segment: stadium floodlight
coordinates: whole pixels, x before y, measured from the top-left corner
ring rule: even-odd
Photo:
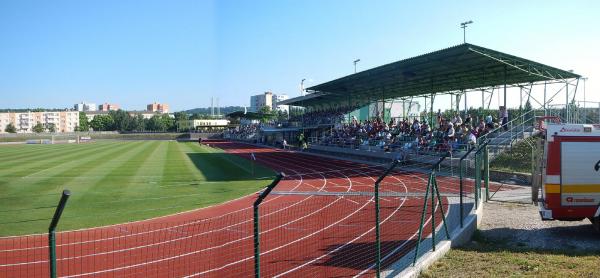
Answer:
[[[301,96],[304,96],[304,89],[303,84],[306,79],[307,78],[303,78],[301,81],[300,88],[301,92]]]
[[[473,23],[473,21],[471,20],[468,21],[464,22],[463,21],[460,25],[463,30],[463,43],[466,43],[466,29],[468,25]]]
[[[356,73],[356,66],[359,61],[360,63],[360,59],[355,59],[353,63],[354,63],[354,73]]]

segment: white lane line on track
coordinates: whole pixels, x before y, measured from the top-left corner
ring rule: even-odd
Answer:
[[[353,203],[358,205],[359,203],[359,202],[352,200],[348,198],[344,198],[345,200]]]
[[[346,246],[361,238],[375,229],[375,227],[372,227],[372,228],[360,235],[351,240],[320,256],[301,265],[297,266],[282,273],[276,275],[273,277],[279,277],[283,276],[313,263],[331,254],[340,250]],[[382,224],[384,223],[393,216],[396,212],[400,210],[406,200],[405,198],[404,198],[395,211],[386,217],[381,223]],[[405,190],[406,193],[408,190],[406,186],[404,186]],[[402,183],[402,181],[398,180],[398,181]]]
[[[389,258],[389,257],[393,255],[400,250],[415,237],[418,235],[418,229],[413,235],[407,239],[399,246],[394,249],[389,253],[381,259],[382,262]],[[358,277],[369,271],[371,269],[376,266],[376,264],[372,264],[366,269],[362,271],[358,274],[353,277]],[[429,216],[424,223],[424,227],[425,226],[431,221],[431,216]],[[435,209],[436,213],[439,206],[437,203]],[[442,224],[441,222],[436,228],[436,231],[438,227],[439,229],[439,225],[443,225]]]

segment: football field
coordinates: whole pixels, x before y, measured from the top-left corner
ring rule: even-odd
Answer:
[[[256,192],[268,184],[274,175],[273,171],[257,164],[253,175],[251,162],[240,157],[192,142],[156,141],[104,141],[82,144],[24,145],[0,146],[0,236],[29,234],[46,232],[63,188],[72,192],[57,230],[69,230],[145,219],[212,205]]]

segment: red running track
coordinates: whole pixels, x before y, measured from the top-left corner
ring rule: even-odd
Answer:
[[[227,203],[183,213],[141,221],[104,227],[57,233],[58,277],[237,277],[254,275],[252,205],[257,195],[253,194]],[[374,202],[370,196],[346,196],[274,195],[267,198],[261,207],[261,274],[265,276],[325,277],[340,276],[373,275],[375,251]],[[228,152],[247,158],[254,153],[258,163],[289,175],[276,187],[280,191],[318,191],[329,192],[372,191],[375,179],[383,172],[383,168],[345,161],[230,142],[210,141],[211,146],[222,148]],[[415,244],[424,198],[381,197],[382,257],[386,266],[405,255]],[[47,238],[44,234],[27,236],[0,238],[0,277],[49,277]],[[381,185],[381,192],[423,192],[427,183],[426,175],[418,173],[394,172]],[[454,178],[438,177],[438,184],[443,192],[458,192],[458,181]],[[428,210],[425,234],[431,233],[431,211]],[[439,225],[441,211],[436,206],[435,226]],[[465,188],[470,192],[473,186],[470,182]],[[446,199],[442,207],[447,210]]]

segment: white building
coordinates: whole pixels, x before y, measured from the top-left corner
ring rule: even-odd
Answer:
[[[74,132],[79,125],[79,112],[75,111],[45,111],[43,112],[16,112],[0,113],[0,133],[5,133],[6,126],[11,123],[15,126],[18,133],[28,133],[33,132],[33,127],[39,123],[43,125],[47,132],[53,125],[56,132]]]
[[[178,130],[214,130],[223,129],[227,127],[229,123],[229,120],[223,119],[197,119],[193,120],[183,120],[177,121]]]
[[[267,106],[271,108],[271,110],[275,110],[288,111],[289,106],[285,105],[278,105],[277,103],[290,98],[286,94],[282,94],[278,95],[271,92],[265,92],[264,94],[254,95],[256,96],[251,96],[250,101],[250,111],[254,112],[258,112],[263,106]]]
[[[274,105],[276,110],[284,111],[289,112],[289,105],[279,105],[279,103],[288,99],[289,99],[289,96],[285,94],[279,94],[273,96],[274,100]]]
[[[82,102],[74,105],[74,109],[77,111],[83,112],[92,111],[96,111],[98,110],[98,106],[94,103],[90,103]]]

